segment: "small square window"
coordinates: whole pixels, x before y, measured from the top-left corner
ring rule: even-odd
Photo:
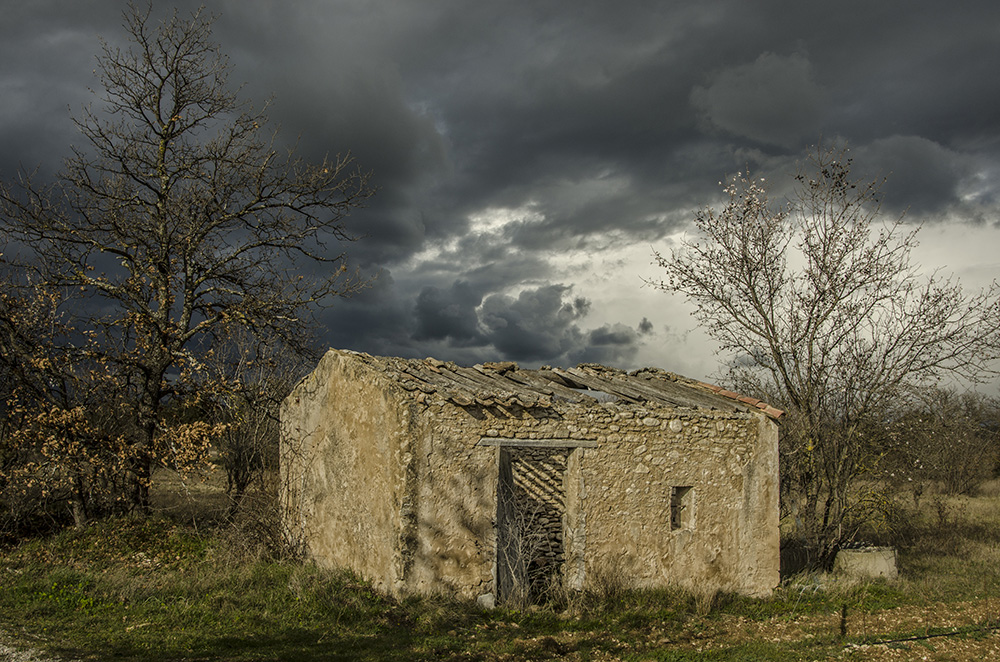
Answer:
[[[676,486],[671,488],[670,499],[670,530],[675,530],[687,528],[692,528],[693,522],[693,500],[694,492],[692,486]]]

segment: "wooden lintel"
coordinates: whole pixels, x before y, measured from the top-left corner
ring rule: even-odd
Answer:
[[[564,438],[526,439],[514,438],[482,437],[477,445],[482,446],[520,447],[537,448],[573,448],[577,447],[588,448],[593,448],[598,446],[597,440],[591,440]]]

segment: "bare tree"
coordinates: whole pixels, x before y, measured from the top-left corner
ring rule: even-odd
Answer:
[[[852,484],[872,466],[869,441],[888,405],[911,387],[949,375],[974,380],[990,373],[991,363],[998,357],[1000,316],[996,283],[984,292],[966,293],[957,281],[936,274],[922,278],[910,261],[918,230],[905,228],[900,220],[883,222],[880,211],[881,182],[852,180],[847,149],[817,149],[810,162],[815,173],[798,173],[796,195],[781,206],[769,200],[764,181],[740,172],[724,189],[729,199],[720,212],[708,208],[695,216],[698,237],[667,256],[655,253],[655,260],[667,277],[652,284],[666,291],[681,293],[697,306],[695,316],[730,359],[728,379],[734,386],[772,401],[792,413],[783,431],[782,452],[783,506],[793,505],[810,541],[826,553],[848,534],[842,527],[852,515]]]
[[[307,357],[292,351],[284,344],[273,338],[258,338],[240,329],[235,329],[222,341],[220,351],[214,352],[208,364],[213,373],[209,380],[227,385],[212,403],[211,418],[226,425],[226,430],[215,442],[218,460],[226,472],[228,493],[230,498],[229,518],[236,516],[252,488],[270,500],[278,466],[279,444],[279,411],[281,403],[297,382],[310,368]]]
[[[300,347],[300,332],[312,309],[360,286],[347,273],[341,243],[355,239],[345,228],[344,217],[373,193],[368,177],[345,155],[310,166],[290,153],[278,153],[263,114],[252,109],[227,87],[228,62],[211,40],[211,19],[200,13],[155,24],[147,11],[129,5],[123,17],[130,43],[124,50],[104,43],[97,72],[103,89],[101,111],[86,109],[76,121],[86,148],[74,149],[57,184],[39,188],[26,176],[16,185],[0,185],[0,228],[23,252],[27,250],[48,284],[78,292],[86,305],[73,308],[77,332],[93,334],[103,359],[116,364],[135,425],[129,470],[134,479],[133,504],[146,512],[153,464],[180,452],[190,437],[170,428],[164,415],[166,403],[178,396],[185,377],[200,370],[199,352],[208,351],[214,333],[230,325],[280,337],[292,348]]]

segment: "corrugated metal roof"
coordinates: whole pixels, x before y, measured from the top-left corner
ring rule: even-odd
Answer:
[[[465,367],[431,358],[421,360],[371,356],[367,354],[347,352],[379,369],[421,400],[433,394],[459,405],[549,407],[560,401],[581,404],[596,404],[611,401],[626,404],[652,403],[671,406],[701,408],[729,411],[760,411],[773,418],[778,419],[784,412],[755,399],[744,397],[716,386],[650,367],[630,372],[595,364],[584,364],[568,369],[545,367],[538,369],[523,369],[512,362],[494,362]]]

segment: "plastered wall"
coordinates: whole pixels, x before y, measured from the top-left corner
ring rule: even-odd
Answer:
[[[403,578],[404,570],[399,552],[412,502],[406,474],[412,459],[414,422],[410,408],[401,404],[399,394],[376,374],[338,354],[328,353],[311,375],[301,382],[281,407],[282,430],[281,467],[285,511],[291,533],[305,543],[313,557],[326,565],[351,568],[385,590],[395,593]]]

